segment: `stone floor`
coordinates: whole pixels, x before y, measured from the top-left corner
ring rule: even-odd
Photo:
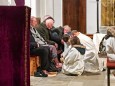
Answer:
[[[44,78],[31,76],[30,78],[31,80],[30,84],[31,82],[31,86],[107,86],[107,74],[105,70],[104,72],[102,72],[98,74],[84,73],[83,75],[79,76],[68,76],[61,73],[57,74],[57,76],[55,77],[46,77]],[[111,86],[115,86],[115,78],[111,73],[110,79],[111,77]],[[103,58],[106,56],[99,56],[102,58],[98,58],[103,61],[104,66],[106,69],[106,58]]]
[[[45,78],[41,77],[43,78],[39,77],[35,77],[31,76],[30,79],[31,77],[31,86],[107,86],[107,78],[106,73],[107,75],[106,70],[105,72],[100,72],[102,73],[98,74],[84,73],[83,75],[79,76],[68,76],[61,73],[57,74],[57,76],[55,77],[47,77]],[[111,74],[110,78],[111,76],[111,86],[115,86],[115,77]]]

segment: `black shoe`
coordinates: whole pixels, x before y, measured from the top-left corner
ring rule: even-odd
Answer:
[[[35,72],[34,75],[36,77],[48,77],[48,75],[40,72]]]
[[[106,71],[105,67],[104,69],[103,67],[102,71]]]
[[[43,71],[42,70],[40,66],[38,67],[37,68],[37,72]]]
[[[56,68],[55,64],[52,62],[51,62],[49,67],[47,71],[50,72],[58,72],[58,68]]]
[[[53,65],[49,67],[47,71],[50,72],[60,72],[61,70],[61,68],[56,68],[55,64],[53,67]]]
[[[50,72],[56,72],[58,71],[51,68],[48,68],[47,71]]]
[[[37,73],[36,71],[34,75],[38,76],[41,77],[39,76],[43,77],[47,77],[48,75],[43,72],[40,66],[38,67],[37,68]]]

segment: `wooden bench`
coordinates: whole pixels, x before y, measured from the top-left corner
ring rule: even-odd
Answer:
[[[115,69],[115,61],[113,62],[111,62],[108,58],[107,56],[107,86],[110,86],[110,70]]]
[[[35,74],[33,73],[37,71],[37,67],[40,66],[40,60],[38,56],[31,56],[30,59],[30,76],[33,76]]]

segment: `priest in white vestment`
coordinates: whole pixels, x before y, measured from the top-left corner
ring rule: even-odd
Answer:
[[[106,39],[106,50],[107,56],[108,56],[110,61],[115,61],[115,27],[109,27],[107,30],[107,35],[105,39]]]
[[[92,39],[84,34],[81,34],[83,33],[76,31],[78,30],[73,30],[72,32],[72,36],[76,36],[80,39],[81,45],[82,43],[85,47],[86,45],[86,52],[84,58],[85,66],[85,70],[83,71],[95,73],[99,72],[103,70],[103,67],[101,61],[99,61],[98,53]]]
[[[105,38],[106,42],[106,50],[107,56],[111,62],[115,62],[115,26],[110,26],[112,27],[108,27],[107,32],[107,34]],[[115,77],[115,70],[112,71],[112,72]]]
[[[70,44],[69,48],[66,48],[68,49],[64,51],[62,55],[64,59],[63,65],[62,68],[62,72],[65,74],[72,74],[81,75],[83,73],[84,69],[84,65],[83,56],[85,53],[85,47],[77,44],[74,44],[77,42],[73,43],[73,45],[71,41],[71,46]],[[73,38],[74,39],[69,39],[71,40],[75,39]]]

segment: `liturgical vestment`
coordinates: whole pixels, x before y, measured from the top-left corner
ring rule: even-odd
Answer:
[[[101,71],[103,67],[102,66],[101,61],[99,61],[98,53],[92,39],[89,37],[81,33],[77,36],[80,40],[81,44],[84,44],[82,45],[86,46],[86,52],[84,57],[85,67],[85,71],[90,72],[91,72],[95,73],[100,71],[100,69]]]
[[[106,42],[106,49],[107,55],[109,58],[109,60],[114,61],[115,61],[115,37],[111,37],[107,39]]]

